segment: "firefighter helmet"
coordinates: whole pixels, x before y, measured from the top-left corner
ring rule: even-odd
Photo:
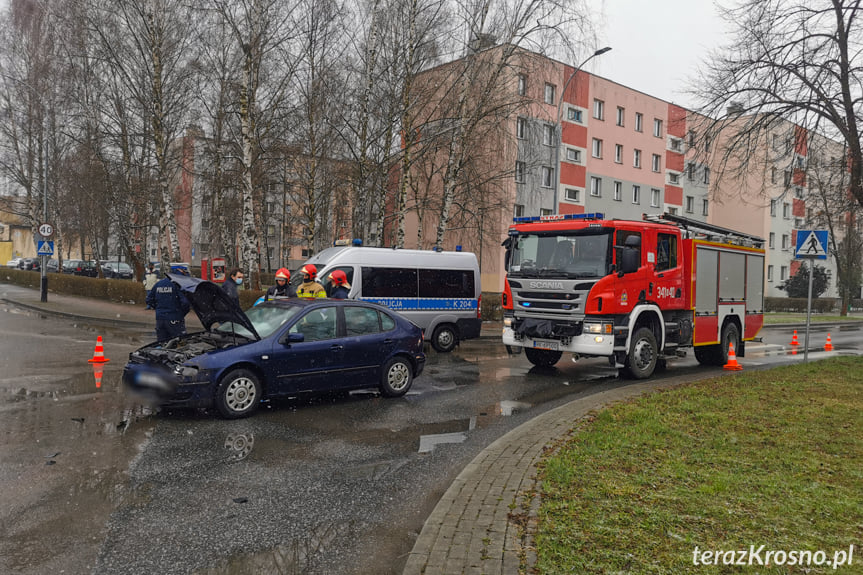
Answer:
[[[311,279],[315,279],[317,274],[317,267],[311,264],[307,264],[301,268],[301,273],[304,275],[308,275]]]
[[[335,285],[349,287],[347,284],[347,278],[345,272],[341,270],[334,270],[329,276],[329,278]]]
[[[275,279],[278,280],[280,279],[285,280],[289,280],[290,278],[290,273],[288,269],[284,268],[280,268],[276,273],[275,275]]]

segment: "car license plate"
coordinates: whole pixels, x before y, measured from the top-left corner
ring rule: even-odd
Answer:
[[[552,350],[556,351],[559,350],[559,342],[555,341],[541,340],[533,340],[533,347],[539,349]]]

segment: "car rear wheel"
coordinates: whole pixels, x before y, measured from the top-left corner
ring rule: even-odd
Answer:
[[[380,386],[382,394],[387,397],[399,397],[405,395],[411,386],[413,377],[413,371],[411,363],[407,358],[401,357],[395,357],[388,362],[383,368]]]
[[[441,353],[447,353],[452,351],[456,346],[458,342],[457,332],[452,324],[442,324],[435,329],[431,340],[431,344],[434,349]]]
[[[249,370],[241,369],[236,369],[227,374],[222,380],[218,388],[216,398],[216,406],[222,416],[228,419],[235,419],[249,416],[256,410],[262,397],[262,389],[257,376]]]

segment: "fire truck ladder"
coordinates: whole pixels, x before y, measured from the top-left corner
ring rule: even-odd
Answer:
[[[676,226],[685,232],[684,237],[691,238],[699,237],[713,241],[718,241],[750,247],[762,248],[764,244],[764,239],[756,236],[732,230],[704,222],[669,213],[664,213],[660,215],[643,214],[643,221]]]

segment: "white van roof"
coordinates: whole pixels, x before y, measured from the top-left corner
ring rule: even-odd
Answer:
[[[479,268],[475,253],[469,252],[418,250],[371,247],[336,246],[325,249],[311,257],[306,263],[313,264],[319,268],[333,264],[347,263],[354,264],[401,266],[414,266],[428,268],[438,266],[472,269]]]

